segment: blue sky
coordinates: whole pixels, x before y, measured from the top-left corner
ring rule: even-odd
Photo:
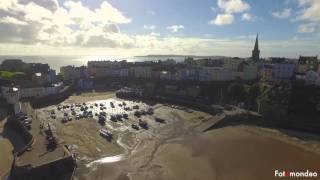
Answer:
[[[39,54],[43,53],[50,54],[58,53],[63,49],[68,49],[67,54],[104,55],[133,55],[156,54],[185,54],[208,55],[226,55],[246,57],[250,55],[256,33],[259,33],[261,52],[263,56],[282,56],[295,57],[301,54],[310,55],[318,55],[320,38],[320,0],[156,0],[38,0],[0,0],[0,26],[3,30],[0,34],[0,49],[3,54]],[[45,51],[37,52],[35,47],[40,47]]]
[[[290,18],[294,18],[293,16],[283,19],[273,17],[271,12],[280,12],[287,8],[291,9],[291,14],[299,10],[298,1],[292,0],[287,1],[283,0],[269,0],[265,1],[261,0],[250,0],[242,1],[250,4],[250,9],[244,12],[250,13],[251,15],[255,16],[255,19],[251,21],[245,21],[241,20],[242,13],[235,14],[235,19],[233,25],[217,26],[208,24],[209,21],[215,18],[220,11],[216,0],[162,0],[158,1],[150,0],[110,0],[109,2],[115,7],[122,10],[126,16],[132,18],[132,23],[122,25],[122,31],[131,34],[137,34],[146,33],[151,30],[142,29],[144,25],[156,25],[156,31],[164,35],[171,35],[166,29],[166,27],[171,25],[180,24],[186,27],[177,35],[182,36],[204,36],[209,34],[220,37],[236,37],[256,34],[258,31],[263,38],[274,39],[287,39],[296,36],[309,36],[313,34],[303,34],[296,32],[300,22],[290,22]],[[101,2],[102,1],[82,0],[83,4],[93,9],[98,8]],[[151,11],[155,13],[153,14],[147,13]]]

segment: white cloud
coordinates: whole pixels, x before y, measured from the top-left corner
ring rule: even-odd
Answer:
[[[230,14],[235,13],[240,13],[249,10],[251,8],[249,4],[246,2],[242,0],[218,0],[217,5],[218,3],[218,7],[224,11],[224,13]]]
[[[177,33],[180,29],[184,29],[184,26],[182,25],[171,25],[173,26],[169,26],[165,28],[170,31],[172,33]]]
[[[302,8],[302,9],[299,14],[298,19],[301,20],[305,20],[315,22],[320,22],[320,1],[318,0],[298,0],[299,4]]]
[[[13,17],[5,16],[7,17],[0,18],[0,23],[10,24],[19,25],[27,25],[27,23],[23,21],[21,21]]]
[[[244,13],[243,15],[242,13],[241,20],[246,21],[254,21],[254,16],[248,13]]]
[[[276,18],[283,19],[289,18],[291,15],[291,9],[289,8],[287,8],[282,11],[277,11],[271,12],[272,16]]]
[[[147,14],[154,15],[156,14],[155,11],[151,10],[149,10],[148,9]]]
[[[313,23],[308,23],[310,24],[302,24],[298,26],[298,32],[303,33],[313,33],[315,31],[316,27],[314,26],[317,26]]]
[[[150,36],[160,36],[160,33],[152,32],[151,31]]]
[[[229,25],[233,23],[235,19],[235,17],[234,17],[236,13],[241,13],[250,10],[251,7],[246,1],[242,0],[218,0],[217,3],[217,5],[221,13],[217,14],[216,18],[210,21],[209,24],[221,26],[225,25]],[[248,13],[244,13],[241,18],[244,21],[252,21],[254,20],[254,16]],[[217,11],[215,8],[213,9],[216,11]]]
[[[252,42],[245,39],[220,38],[218,39],[213,36],[207,36],[202,38],[196,37],[175,37],[172,35],[169,37],[160,36],[160,34],[152,31],[150,34],[140,35],[129,35],[121,32],[119,25],[132,22],[131,18],[105,1],[96,9],[90,9],[80,2],[71,1],[67,1],[63,4],[58,4],[56,0],[0,0],[0,54],[5,54],[24,55],[28,54],[33,55],[57,55],[63,52],[67,55],[104,55],[108,54],[135,55],[149,54],[151,52],[157,54],[181,54],[212,55],[249,56],[253,46]],[[301,54],[311,54],[318,51],[319,47],[319,39],[309,39],[311,40],[279,41],[261,41],[261,48],[263,55],[281,56]],[[234,20],[235,13],[241,12],[231,7],[220,9],[222,12],[210,23],[215,24],[231,24]],[[166,28],[172,32],[178,32],[185,27],[180,25],[174,25]],[[240,8],[243,12],[248,8]],[[233,13],[225,13],[226,10]]]
[[[96,16],[95,17],[102,22],[103,21],[105,21],[111,23],[125,24],[131,22],[131,19],[124,16],[122,12],[115,8],[109,3],[107,1],[103,1],[100,7],[100,8],[95,10],[96,14]]]
[[[156,28],[156,26],[154,25],[144,25],[144,27],[142,28],[149,30],[155,30]]]
[[[11,43],[42,44],[58,46],[96,46],[112,47],[119,46],[127,48],[132,44],[134,40],[126,35],[121,33],[118,24],[130,23],[131,19],[123,15],[124,14],[106,1],[102,2],[99,8],[92,10],[85,6],[79,1],[65,1],[64,5],[59,5],[56,0],[0,0],[0,15],[3,15],[0,19],[0,43]]]
[[[218,14],[215,19],[210,21],[209,24],[214,24],[220,26],[232,24],[234,20],[234,16],[231,14]]]

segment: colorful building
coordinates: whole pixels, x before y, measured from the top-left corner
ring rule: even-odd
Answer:
[[[222,67],[228,70],[237,71],[239,67],[239,65],[245,60],[240,58],[234,57],[236,58],[227,58],[223,59],[223,63],[224,63]]]
[[[272,82],[273,80],[273,73],[274,65],[272,64],[263,64],[262,68],[261,68],[259,73],[261,80],[268,82]]]
[[[317,56],[309,56],[311,57],[304,56],[300,56],[298,62],[297,69],[297,73],[303,74],[307,72],[308,71],[312,70],[313,71],[317,71],[318,69],[318,61]]]
[[[282,63],[276,63],[274,64],[273,75],[275,80],[289,80],[293,78],[294,74],[294,73],[296,66],[294,63],[284,62]]]
[[[258,70],[258,66],[257,63],[253,62],[244,62],[243,65],[243,80],[247,80],[248,81],[257,79]]]

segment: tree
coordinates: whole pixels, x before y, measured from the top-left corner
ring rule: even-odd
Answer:
[[[233,83],[229,85],[228,89],[228,93],[234,102],[235,101],[237,103],[243,101],[245,101],[247,96],[247,95],[244,85],[240,83]]]
[[[258,83],[256,83],[252,85],[249,90],[249,97],[253,100],[254,100],[261,95],[261,93],[260,84]]]
[[[248,103],[249,108],[248,106],[249,110],[250,109],[254,107],[258,108],[257,107],[257,99],[260,95],[261,97],[262,91],[259,83],[257,83],[253,84],[252,86],[250,86],[248,94],[249,94]]]

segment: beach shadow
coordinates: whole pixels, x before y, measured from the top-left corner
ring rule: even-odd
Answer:
[[[264,117],[250,114],[244,114],[233,115],[231,116],[227,116],[224,118],[203,131],[204,132],[216,129],[224,128],[225,127],[240,126],[242,125],[259,127],[272,129],[277,130],[284,134],[289,135],[287,136],[298,138],[299,140],[308,141],[312,140],[315,141],[320,141],[320,135],[317,133],[312,132],[303,130],[295,129],[289,127],[283,126],[282,122],[267,121]]]
[[[21,136],[15,129],[10,126],[8,122],[4,124],[3,132],[0,133],[0,136],[9,140],[13,146],[14,148],[14,152],[18,152],[27,144]]]
[[[272,128],[276,128],[275,127],[274,123],[266,121],[263,117],[255,115],[254,115],[247,113],[243,113],[245,114],[230,115],[226,115],[226,117],[215,123],[212,126],[208,128],[203,131],[204,132],[216,129],[232,126],[247,125]]]

